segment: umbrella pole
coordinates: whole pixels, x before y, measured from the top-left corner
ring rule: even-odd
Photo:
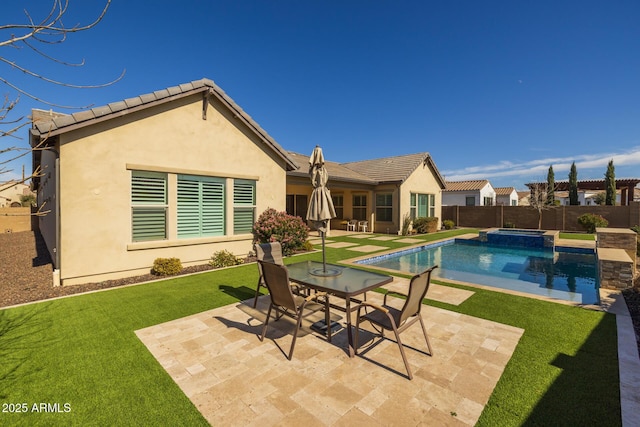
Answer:
[[[325,232],[321,231],[322,245],[323,266],[323,273],[326,273],[326,264],[325,245]]]

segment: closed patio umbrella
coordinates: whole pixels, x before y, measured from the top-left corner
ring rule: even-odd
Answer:
[[[328,226],[328,221],[336,216],[335,210],[329,190],[326,186],[329,177],[324,164],[324,156],[320,147],[316,146],[311,155],[309,161],[309,173],[313,186],[313,190],[307,212],[307,220],[315,222],[316,229],[320,232],[322,240],[323,268],[323,275],[328,275],[326,267],[325,244],[325,236]]]

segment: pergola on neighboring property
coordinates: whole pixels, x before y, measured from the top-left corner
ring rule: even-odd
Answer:
[[[616,191],[621,191],[621,205],[628,205],[629,203],[634,201],[634,189],[640,182],[640,178],[628,178],[624,179],[615,179]],[[606,191],[605,179],[600,180],[585,180],[577,182],[578,191]],[[569,191],[569,181],[555,181],[555,191]],[[529,189],[542,186],[546,186],[547,182],[539,182],[537,183],[530,183],[526,184]]]

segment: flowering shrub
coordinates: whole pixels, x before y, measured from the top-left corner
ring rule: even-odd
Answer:
[[[608,227],[608,222],[605,218],[600,215],[593,214],[587,213],[578,217],[578,223],[585,228],[588,233],[595,233],[596,228],[601,227]]]
[[[269,208],[262,213],[254,224],[252,231],[254,236],[254,241],[259,243],[280,242],[282,246],[283,255],[291,255],[295,250],[303,248],[309,233],[309,229],[300,217],[290,215],[285,212],[279,212],[272,208]]]

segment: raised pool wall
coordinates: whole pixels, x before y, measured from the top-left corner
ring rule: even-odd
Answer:
[[[596,228],[596,250],[600,283],[600,287],[611,289],[625,289],[633,287],[634,279],[637,274],[636,268],[637,234],[633,231],[629,229],[619,228]]]
[[[479,231],[479,241],[483,243],[487,243],[508,246],[515,246],[531,248],[537,248],[554,249],[560,231],[553,230],[551,231],[516,229],[490,228]]]

